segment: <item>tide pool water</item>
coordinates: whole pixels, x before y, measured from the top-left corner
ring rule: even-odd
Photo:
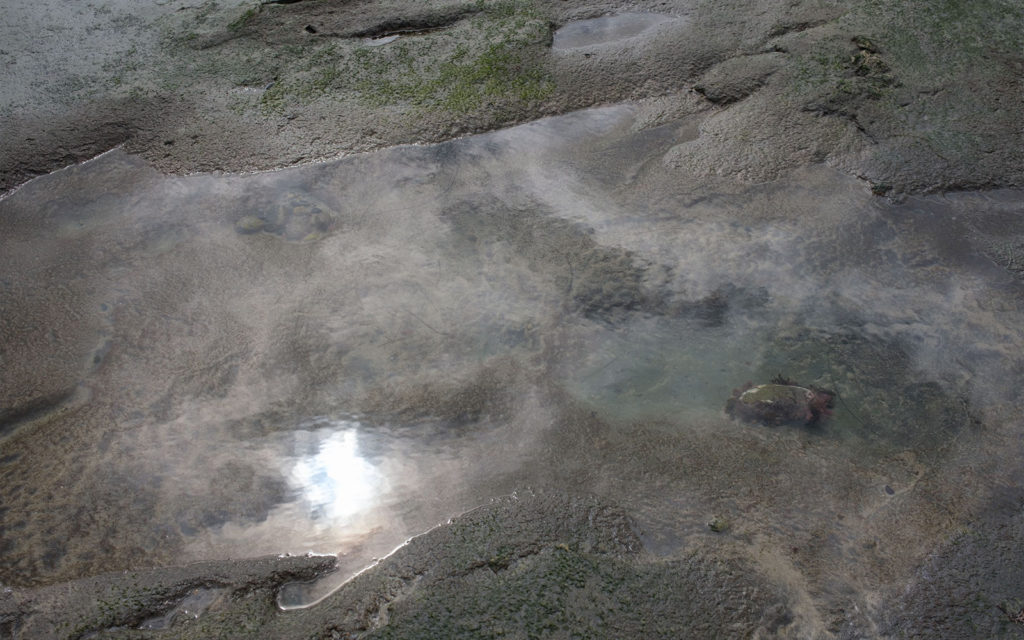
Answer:
[[[32,586],[115,570],[268,554],[316,552],[339,555],[341,570],[328,582],[282,594],[283,606],[308,604],[408,539],[493,498],[528,489],[594,495],[627,508],[651,553],[672,557],[710,540],[742,550],[769,577],[810,602],[828,585],[845,584],[862,603],[900,579],[1019,476],[1023,447],[1019,401],[1024,341],[1018,259],[1024,193],[1001,191],[911,197],[898,203],[874,197],[866,185],[827,167],[808,167],[765,185],[691,178],[662,162],[688,121],[642,130],[630,105],[581,112],[434,146],[411,146],[263,174],[165,176],[119,150],[33,181],[0,201],[0,544],[0,583]],[[722,411],[733,389],[780,375],[837,392],[835,416],[817,426],[770,427],[732,421]]]

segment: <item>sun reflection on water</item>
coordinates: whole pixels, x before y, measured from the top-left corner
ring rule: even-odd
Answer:
[[[335,523],[349,519],[372,508],[386,489],[386,480],[379,468],[360,454],[358,422],[345,420],[329,421],[330,427],[318,429],[314,434],[320,441],[314,453],[299,458],[291,469],[290,480],[310,507],[312,519]]]

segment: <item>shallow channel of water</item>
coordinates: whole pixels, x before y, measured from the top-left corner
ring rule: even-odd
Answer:
[[[680,20],[680,19],[659,14],[645,13],[623,13],[570,22],[555,32],[552,45],[555,50],[577,49],[621,42],[647,35],[660,26]]]
[[[1022,193],[1008,191],[913,198],[897,205],[872,196],[863,183],[824,167],[809,167],[770,185],[688,180],[660,162],[675,140],[675,124],[637,132],[631,106],[586,111],[435,146],[404,147],[317,165],[254,175],[163,176],[119,150],[31,182],[0,202],[0,387],[3,584],[40,584],[117,569],[274,553],[338,553],[342,580],[409,538],[490,499],[528,487],[594,494],[628,506],[651,552],[671,556],[710,536],[709,518],[729,521],[729,542],[752,550],[767,575],[799,589],[839,579],[867,591],[897,579],[1016,473],[1023,455],[1017,399],[1024,341],[1019,282],[999,258],[998,233],[1024,216]],[[839,392],[835,416],[821,426],[772,428],[730,421],[722,409],[733,388],[780,374]],[[286,595],[289,605],[317,594]]]

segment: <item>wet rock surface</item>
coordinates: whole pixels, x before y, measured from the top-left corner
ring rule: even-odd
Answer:
[[[806,388],[793,381],[780,376],[769,383],[758,385],[750,383],[734,391],[732,397],[726,402],[726,414],[750,422],[758,422],[771,426],[786,424],[802,424],[806,426],[813,426],[832,415],[835,402],[835,392],[814,387]]]
[[[281,611],[274,602],[279,588],[289,582],[308,580],[332,570],[334,557],[272,558],[113,574],[36,590],[6,590],[0,603],[0,628],[14,637],[53,638],[209,638],[362,636],[367,637],[495,637],[512,630],[499,625],[520,626],[523,633],[543,635],[581,633],[608,639],[632,632],[655,638],[677,637],[682,628],[699,635],[748,635],[750,630],[773,634],[793,621],[786,597],[771,585],[751,578],[748,562],[721,549],[667,562],[640,557],[641,544],[635,525],[621,509],[589,499],[550,494],[525,493],[496,500],[417,537],[308,611]],[[651,600],[654,591],[661,591],[666,597]]]
[[[337,561],[331,556],[281,558],[273,557],[226,563],[210,563],[170,569],[107,574],[37,590],[5,590],[0,601],[0,628],[11,637],[38,638],[124,637],[179,631],[183,625],[195,632],[208,634],[191,637],[209,637],[210,629],[201,632],[195,620],[201,616],[220,617],[226,611],[234,614],[236,637],[250,637],[266,618],[275,615],[274,592],[281,584],[291,581],[312,579],[332,569]]]
[[[151,2],[94,13],[75,8],[72,20],[48,20],[62,11],[53,1],[21,6],[5,19],[5,91],[0,189],[9,189],[31,177],[123,144],[168,171],[267,169],[402,143],[433,142],[599,104],[647,99],[669,111],[698,109],[709,117],[696,141],[679,149],[673,161],[680,169],[760,181],[803,163],[826,161],[868,181],[882,194],[1023,185],[1019,99],[1023,14],[1009,0],[987,0],[963,6],[924,0],[892,6],[869,0],[836,6],[813,2],[582,2],[536,3],[526,0],[467,3],[434,1],[429,3],[372,2],[214,3]],[[553,48],[556,33],[588,32],[593,43]],[[33,43],[25,41],[26,24],[43,24],[42,50],[32,57]],[[80,42],[76,53],[45,44],[62,37]],[[47,75],[53,80],[41,86],[30,79]],[[99,35],[115,28],[120,38]]]
[[[602,553],[602,546],[570,539],[526,557],[507,559],[511,553],[503,549],[487,563],[490,571],[459,576],[414,592],[394,602],[387,611],[386,623],[365,637],[402,638],[442,634],[460,638],[499,637],[509,632],[551,637],[578,634],[596,638],[612,638],[632,635],[655,638],[678,637],[682,630],[693,635],[727,637],[744,633],[777,634],[793,621],[785,595],[771,585],[751,579],[752,568],[744,559],[709,550],[683,559],[663,561]],[[640,545],[619,534],[611,548]],[[470,600],[460,596],[469,590],[477,595]],[[665,597],[651,599],[657,591]]]

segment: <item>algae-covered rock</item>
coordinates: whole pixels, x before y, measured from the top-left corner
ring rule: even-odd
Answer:
[[[707,523],[708,528],[713,532],[718,533],[723,533],[731,528],[731,524],[729,520],[721,516],[716,516]]]
[[[835,394],[830,391],[812,386],[804,387],[793,381],[778,377],[768,384],[756,385],[748,383],[743,387],[735,390],[725,406],[728,415],[750,422],[759,422],[771,426],[786,424],[799,424],[812,425],[831,415]]]
[[[249,234],[256,233],[264,229],[266,225],[266,221],[256,216],[248,215],[238,220],[235,224],[235,228],[238,233],[245,234]]]

